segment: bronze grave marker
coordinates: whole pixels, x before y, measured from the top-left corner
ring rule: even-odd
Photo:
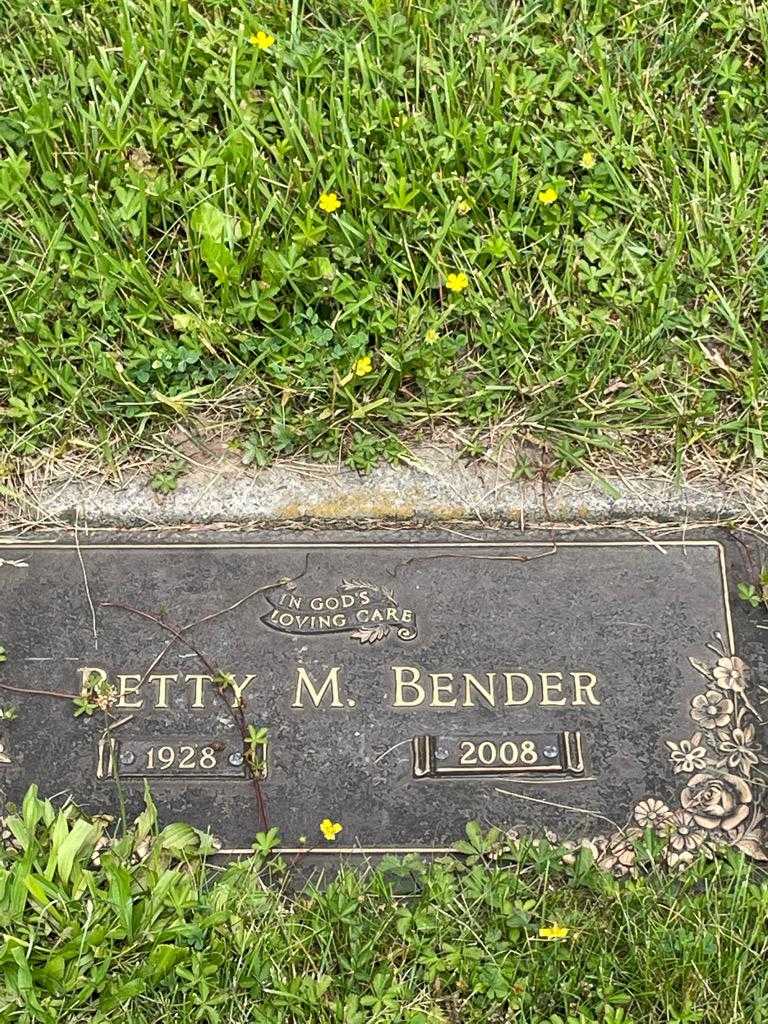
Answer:
[[[186,539],[4,544],[0,549],[0,643],[7,651],[0,669],[0,708],[15,707],[18,716],[0,720],[0,787],[4,801],[19,801],[32,782],[46,795],[67,794],[89,811],[139,810],[146,781],[166,821],[183,819],[220,837],[226,852],[248,852],[256,832],[276,825],[285,851],[352,854],[449,850],[470,820],[570,838],[602,836],[594,847],[606,866],[623,870],[632,838],[649,826],[662,835],[671,863],[684,863],[702,845],[728,844],[762,857],[763,825],[756,778],[761,773],[758,689],[738,648],[740,633],[762,672],[762,648],[745,612],[729,594],[729,563],[741,555],[724,534],[652,541],[605,535],[464,540],[414,533],[399,534]]]

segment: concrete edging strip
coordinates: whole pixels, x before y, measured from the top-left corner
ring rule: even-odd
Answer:
[[[56,476],[27,480],[0,496],[0,527],[5,530],[81,526],[91,528],[132,528],[224,525],[274,527],[294,525],[417,525],[463,523],[517,526],[553,524],[607,524],[631,521],[667,523],[748,523],[759,528],[768,523],[768,491],[763,480],[748,474],[723,482],[713,475],[702,475],[679,484],[662,472],[643,472],[613,467],[591,473],[577,472],[556,481],[515,478],[514,466],[499,460],[463,461],[447,448],[429,446],[415,451],[411,465],[379,465],[365,476],[351,469],[285,462],[254,472],[230,461],[192,468],[169,495],[157,494],[149,485],[147,475],[135,471],[116,484],[95,476],[69,477]]]

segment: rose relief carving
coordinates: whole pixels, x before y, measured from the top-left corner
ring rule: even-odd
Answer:
[[[713,665],[691,658],[690,662],[706,682],[705,689],[691,700],[690,716],[695,729],[690,737],[666,741],[674,774],[685,779],[676,808],[655,797],[646,797],[634,807],[631,825],[615,833],[568,845],[575,849],[581,846],[591,850],[599,866],[619,876],[631,873],[635,867],[635,844],[649,827],[662,840],[662,859],[669,868],[685,869],[700,852],[713,854],[718,848],[733,847],[760,861],[768,861],[763,812],[757,800],[752,774],[759,764],[766,762],[756,738],[754,719],[758,717],[747,696],[749,669],[743,660],[729,653],[721,635],[715,632],[707,647],[716,657]]]

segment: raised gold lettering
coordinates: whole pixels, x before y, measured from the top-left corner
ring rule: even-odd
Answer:
[[[432,694],[431,707],[452,707],[456,706],[457,701],[456,697],[453,693],[453,673],[430,673],[430,677],[432,684]],[[441,699],[441,695],[445,693],[452,695],[452,699],[445,701]],[[446,678],[450,682],[444,683],[439,681]]]
[[[157,682],[157,700],[154,706],[157,709],[166,709],[169,707],[168,700],[168,682],[178,682],[178,674],[156,674],[148,677],[150,682]]]
[[[584,693],[587,696],[589,703],[595,706],[600,706],[600,700],[595,697],[594,688],[597,683],[597,679],[594,674],[587,672],[571,672],[574,683],[574,693],[573,706],[582,706],[586,703],[583,698]],[[581,682],[582,678],[588,680],[588,682]]]
[[[233,677],[230,686],[233,696],[232,707],[238,707],[241,705],[242,695],[247,686],[257,677],[251,673],[251,675],[247,675],[242,683],[238,684]]]
[[[322,685],[317,689],[305,668],[299,666],[295,694],[295,698],[292,708],[303,708],[303,692],[306,691],[315,707],[319,707],[327,691],[330,690],[331,696],[330,707],[341,708],[342,704],[339,695],[339,677],[340,667],[331,668]]]
[[[542,698],[540,702],[540,706],[561,706],[566,704],[566,698],[562,697],[558,700],[551,699],[551,692],[562,694],[562,673],[556,672],[543,672],[539,674],[541,682]],[[559,680],[553,684],[549,682],[549,678]]]
[[[204,696],[204,684],[212,682],[212,676],[203,674],[189,674],[185,676],[185,682],[194,682],[194,698],[191,707],[194,709],[202,709],[205,707]]]
[[[463,707],[473,707],[475,706],[472,700],[472,688],[474,688],[485,701],[491,706],[495,706],[495,684],[496,672],[485,673],[488,681],[486,688],[474,675],[468,673],[464,673],[464,696]]]
[[[81,679],[80,692],[84,695],[88,693],[89,689],[95,685],[97,686],[106,682],[108,677],[106,671],[97,667],[87,666],[79,669]]]
[[[505,704],[508,706],[518,706],[526,704],[530,702],[533,695],[534,687],[532,679],[527,675],[521,672],[505,672],[504,677],[506,685],[506,699]],[[514,699],[514,680],[522,680],[526,686],[525,696],[518,700]]]
[[[144,703],[143,698],[136,701],[131,701],[127,699],[128,695],[133,695],[140,692],[140,686],[128,686],[129,681],[141,683],[141,676],[137,674],[122,674],[117,676],[118,692],[116,703],[116,707],[125,708],[138,709],[143,707]]]
[[[423,687],[418,681],[420,677],[420,669],[407,666],[393,666],[392,670],[395,675],[395,694],[394,707],[413,707],[424,703],[426,694]],[[405,687],[415,692],[415,699],[406,700],[404,693]],[[406,678],[405,673],[409,674],[410,678]]]

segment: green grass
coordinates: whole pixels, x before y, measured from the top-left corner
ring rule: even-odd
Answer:
[[[194,858],[201,837],[179,824],[157,833],[148,813],[110,851],[96,844],[105,824],[58,812],[30,790],[20,814],[5,820],[14,845],[0,844],[0,1020],[5,1024],[156,1024],[490,1024],[761,1024],[768,1019],[768,881],[738,856],[697,864],[681,877],[659,874],[648,861],[637,880],[620,883],[581,861],[568,868],[552,847],[499,844],[487,855],[423,865],[412,859],[363,877],[349,869],[325,886],[292,891],[278,865],[268,868],[262,858],[215,870]],[[538,930],[556,924],[569,929],[565,939],[543,939]]]
[[[39,453],[82,451],[109,464],[129,446],[150,446],[161,426],[219,418],[231,424],[246,463],[262,464],[280,454],[347,459],[358,467],[402,452],[400,439],[441,424],[478,429],[505,422],[526,436],[546,440],[557,463],[571,466],[597,447],[639,438],[679,465],[698,453],[732,462],[762,458],[766,428],[767,184],[765,175],[768,12],[758,0],[396,0],[226,0],[92,0],[0,0],[0,235],[3,318],[0,336],[0,469],[10,470]],[[342,201],[336,214],[318,209],[319,196],[333,190]],[[445,288],[449,273],[466,273],[469,287],[456,295]],[[259,29],[275,35],[274,45],[263,51],[248,40]],[[355,364],[368,355],[372,372],[354,375]],[[537,199],[549,187],[558,195],[549,206]],[[594,168],[582,167],[584,152],[595,154]]]

